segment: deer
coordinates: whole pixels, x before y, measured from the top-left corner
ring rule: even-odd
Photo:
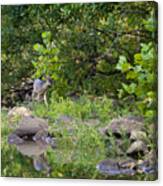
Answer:
[[[34,80],[33,87],[32,96],[32,100],[38,101],[39,102],[44,100],[45,105],[48,106],[47,97],[46,95],[47,93],[48,88],[51,86],[52,82],[50,77],[46,77],[45,80],[37,79]]]

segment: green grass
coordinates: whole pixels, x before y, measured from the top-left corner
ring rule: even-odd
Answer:
[[[116,146],[114,142],[114,138],[110,138],[109,141],[113,148],[109,152],[106,140],[99,132],[99,128],[106,125],[115,117],[126,115],[130,115],[130,111],[121,107],[113,108],[112,101],[104,96],[104,97],[91,99],[83,95],[79,100],[75,101],[68,99],[52,99],[48,107],[48,108],[42,103],[32,103],[26,106],[31,108],[33,112],[33,115],[49,119],[49,133],[57,139],[57,147],[54,151],[50,146],[45,154],[45,156],[52,170],[48,176],[45,172],[38,172],[34,170],[31,159],[19,153],[14,145],[9,145],[7,141],[8,136],[11,131],[7,118],[7,111],[2,109],[2,148],[1,152],[2,156],[2,176],[25,177],[42,177],[65,178],[73,178],[96,179],[105,179],[106,177],[102,175],[95,169],[98,162],[104,159],[108,156],[113,157],[117,155],[116,150]],[[57,123],[57,119],[62,115],[72,116],[73,121],[69,123]],[[85,122],[93,118],[98,119],[100,123],[97,125],[86,125]],[[152,179],[152,177],[139,175],[136,179],[144,180],[147,179]],[[127,138],[123,141],[127,144]]]

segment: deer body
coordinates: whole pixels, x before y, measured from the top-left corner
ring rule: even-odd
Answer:
[[[48,105],[46,95],[48,88],[51,84],[51,82],[49,78],[45,79],[47,80],[36,79],[34,80],[33,87],[32,95],[32,99],[36,101],[43,101],[44,99],[45,104]]]

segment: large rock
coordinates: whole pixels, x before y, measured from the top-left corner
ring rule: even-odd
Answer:
[[[26,116],[28,117],[25,117],[21,120],[19,121],[18,126],[18,128],[13,132],[19,136],[28,135],[36,135],[38,132],[43,131],[44,131],[44,134],[48,134],[48,122],[45,120],[41,118],[30,116]]]
[[[148,149],[146,144],[142,141],[140,140],[136,140],[138,141],[134,141],[130,146],[127,151],[128,156],[129,155],[133,155],[139,153],[139,154],[143,154],[143,155],[147,153],[148,153]]]
[[[19,119],[24,117],[25,116],[31,116],[32,114],[32,112],[27,108],[23,106],[19,106],[21,107],[13,107],[8,113],[8,117],[9,123],[10,123],[14,122],[18,117]]]
[[[99,171],[100,172],[103,174],[110,176],[121,175],[134,175],[136,172],[134,168],[136,167],[136,161],[132,159],[106,159],[98,163],[96,167]]]
[[[118,136],[118,135],[122,135],[125,134],[130,136],[132,131],[139,131],[143,130],[144,126],[143,119],[140,117],[133,116],[129,116],[127,117],[122,117],[117,119],[113,119],[108,125],[100,130],[102,134],[107,134],[111,133]]]

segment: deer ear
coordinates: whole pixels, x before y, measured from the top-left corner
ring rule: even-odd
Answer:
[[[47,76],[47,79],[51,80],[53,79],[49,76]]]
[[[46,79],[52,84],[53,81],[51,77],[49,76],[47,76]]]
[[[51,79],[49,75],[45,75],[44,78],[44,80],[48,80]]]

